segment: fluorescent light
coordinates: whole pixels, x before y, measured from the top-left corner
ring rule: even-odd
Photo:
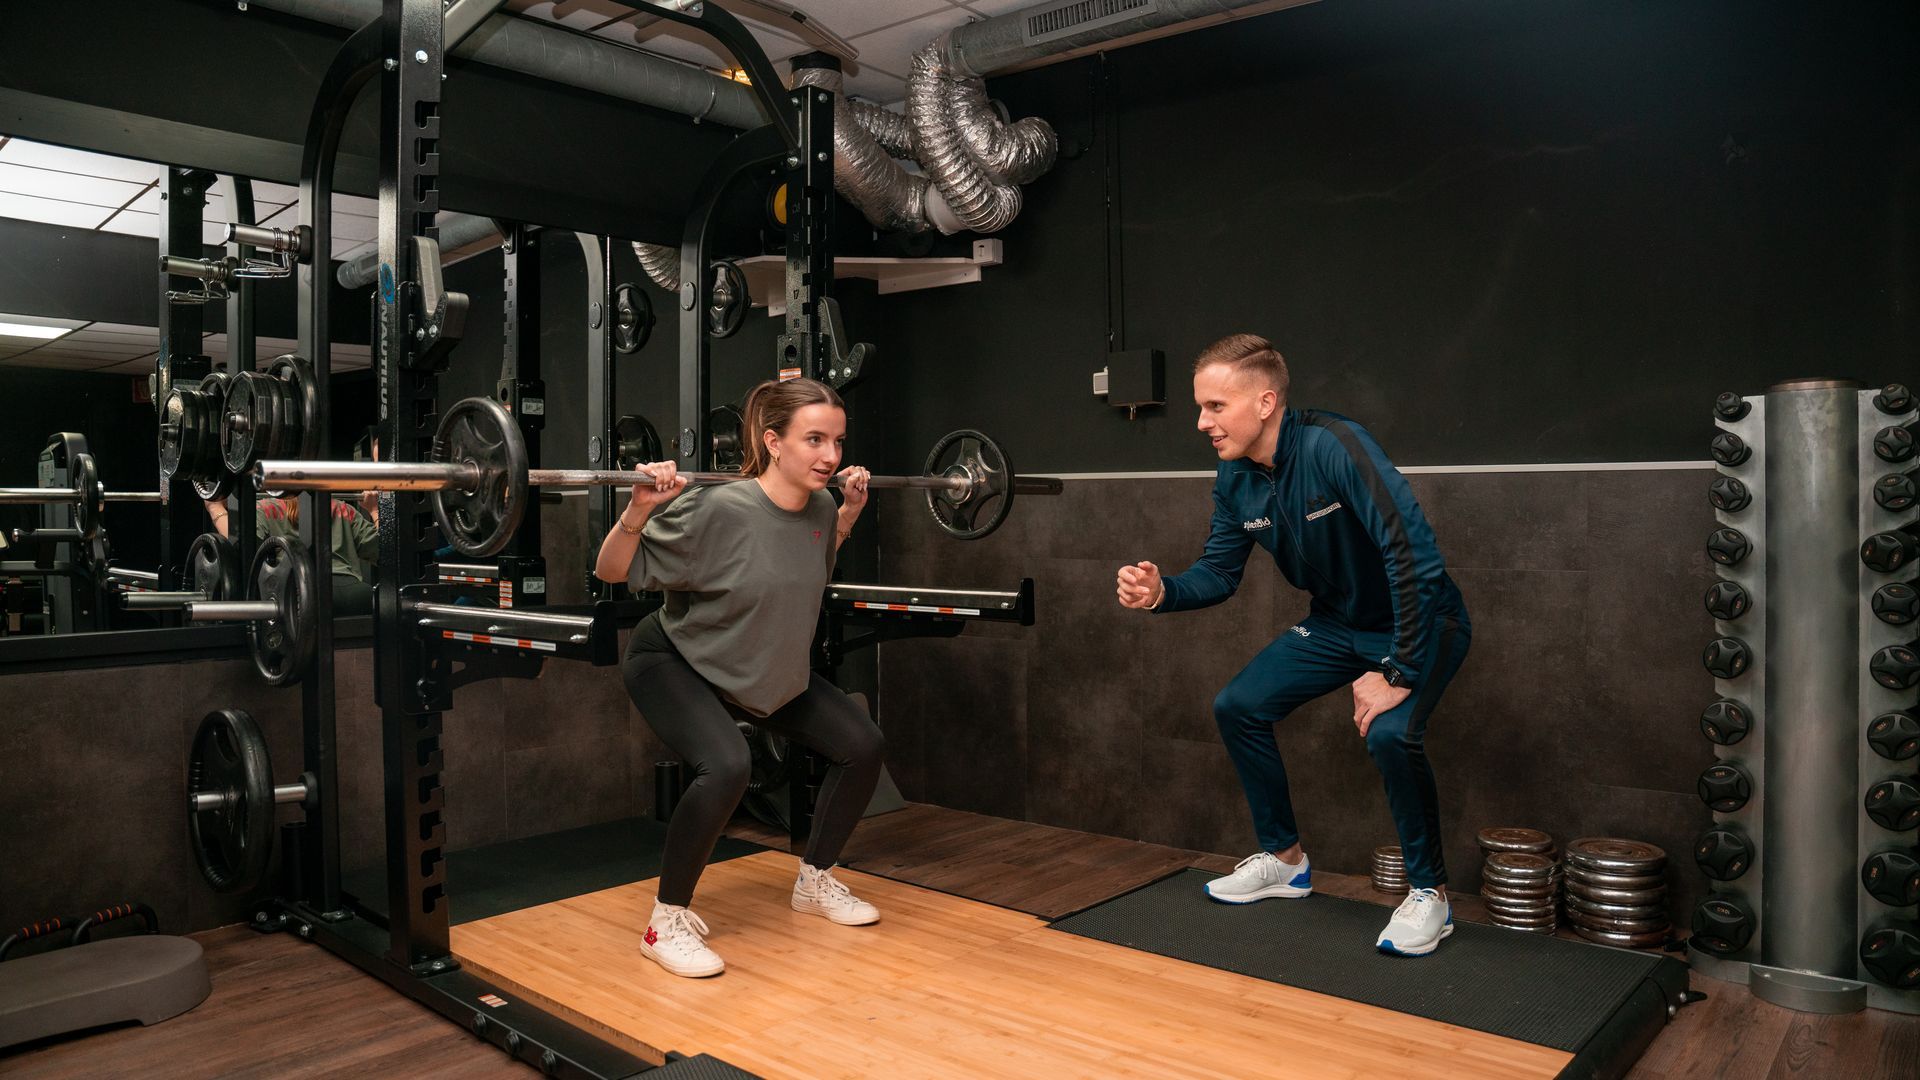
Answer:
[[[0,337],[16,337],[48,340],[58,338],[71,332],[72,327],[50,326],[11,322],[0,320]]]

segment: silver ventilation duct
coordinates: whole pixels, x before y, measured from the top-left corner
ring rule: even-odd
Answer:
[[[766,121],[751,88],[680,63],[528,19],[498,13],[485,21],[450,52],[452,56],[581,89],[738,129],[754,128]],[[382,16],[383,0],[249,0],[253,6],[347,29],[357,29]]]
[[[653,244],[635,241],[631,246],[644,272],[656,285],[670,293],[677,294],[680,286],[679,273],[680,249],[675,246]]]
[[[947,105],[953,121],[971,155],[995,182],[1010,184],[1025,184],[1046,173],[1057,158],[1058,139],[1051,125],[1036,117],[1027,117],[1010,124],[1003,120],[989,102],[983,80],[976,78],[952,78],[947,81]]]
[[[1019,187],[996,181],[970,151],[966,139],[962,136],[949,101],[950,78],[945,57],[944,41],[935,41],[914,55],[908,87],[908,111],[914,132],[916,157],[946,204],[967,229],[990,234],[1007,226],[1018,214],[1022,203]]]
[[[924,232],[928,227],[927,178],[907,173],[860,120],[841,91],[843,81],[841,72],[827,68],[805,68],[795,71],[792,84],[826,90],[834,94],[835,189],[857,207],[874,227],[890,231]],[[870,108],[865,114],[871,121],[872,113],[888,111]]]

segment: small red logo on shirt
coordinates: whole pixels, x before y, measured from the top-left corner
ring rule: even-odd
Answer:
[[[822,534],[822,530],[812,530],[812,539],[816,544],[820,539]]]

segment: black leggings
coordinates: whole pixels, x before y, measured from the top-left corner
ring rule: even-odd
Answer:
[[[805,860],[817,868],[833,867],[870,802],[881,769],[884,743],[878,728],[855,701],[815,672],[804,692],[769,716],[757,719],[727,701],[676,652],[633,651],[622,660],[626,690],[651,728],[682,759],[689,781],[669,824],[658,893],[659,902],[685,907],[721,833],[747,788],[751,756],[736,724],[741,720],[775,731],[824,755],[831,764],[823,783]]]

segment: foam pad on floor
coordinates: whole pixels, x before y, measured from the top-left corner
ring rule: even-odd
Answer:
[[[1212,901],[1202,888],[1215,875],[1189,869],[1051,924],[1054,929],[1291,986],[1571,1052],[1579,1052],[1648,981],[1660,964],[1679,964],[1670,958],[1461,921],[1434,954],[1418,958],[1382,954],[1374,944],[1393,911],[1386,906],[1322,895],[1233,906]]]

